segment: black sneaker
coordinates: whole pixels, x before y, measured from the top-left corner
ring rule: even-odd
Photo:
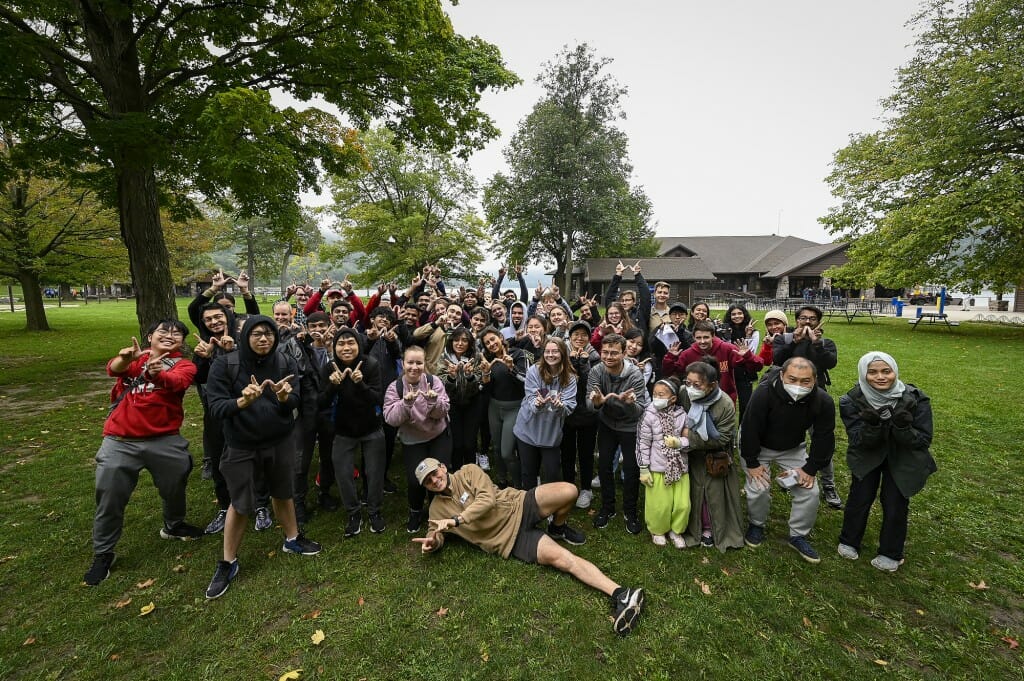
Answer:
[[[642,525],[637,516],[627,514],[625,517],[625,526],[628,533],[636,535],[640,533],[642,529]]]
[[[208,457],[204,457],[202,461],[202,471],[201,476],[203,480],[213,480],[213,466],[212,459]]]
[[[569,544],[577,546],[585,544],[586,538],[583,533],[565,524],[557,526],[552,523],[547,527],[547,534],[553,539],[563,541]]]
[[[700,543],[702,547],[707,548],[711,548],[715,547],[713,535],[702,535],[700,539]]]
[[[370,528],[371,532],[376,534],[384,532],[387,527],[383,518],[380,514],[371,514],[369,520]]]
[[[744,538],[744,541],[747,546],[751,548],[757,548],[763,543],[765,536],[765,531],[763,527],[751,524],[750,524]]]
[[[174,539],[184,541],[190,541],[205,535],[204,529],[189,524],[184,522],[180,522],[174,526],[169,528],[165,526],[159,533],[160,537],[164,539]]]
[[[612,599],[613,607],[613,629],[618,635],[624,636],[631,632],[637,623],[645,602],[645,596],[642,589],[634,589],[622,587],[617,597],[613,595]]]
[[[397,493],[398,489],[394,482],[387,478],[385,478],[383,482],[383,494],[392,494]]]
[[[820,563],[820,557],[805,536],[792,536],[789,541],[790,546],[800,554],[803,559],[810,563],[815,564]]]
[[[328,512],[333,512],[339,510],[339,502],[328,492],[320,491],[318,495],[318,504],[321,509]]]
[[[293,553],[303,555],[316,555],[320,552],[322,548],[320,544],[314,541],[307,539],[301,531],[294,540],[290,540],[286,539],[283,544],[282,550],[287,553]]]
[[[352,537],[358,535],[361,530],[361,513],[355,513],[350,515],[345,529],[344,536],[347,537]]]
[[[406,528],[408,533],[415,533],[419,532],[422,522],[423,511],[419,510],[410,510]]]
[[[213,577],[205,593],[207,599],[214,599],[220,597],[228,590],[230,583],[237,575],[239,571],[239,564],[237,560],[230,562],[223,560],[219,560]]]
[[[844,508],[844,504],[837,491],[834,485],[827,485],[822,487],[822,495],[827,505],[832,508],[837,510],[841,510]]]
[[[207,534],[214,534],[222,532],[225,526],[227,511],[222,509],[216,515],[206,527],[204,531]]]
[[[84,581],[87,586],[96,586],[109,577],[111,567],[115,560],[115,554],[112,552],[95,555],[91,566],[84,576]]]
[[[593,521],[593,526],[598,529],[603,529],[607,527],[611,519],[615,517],[616,515],[615,511],[605,512],[607,511],[601,511],[595,517]]]

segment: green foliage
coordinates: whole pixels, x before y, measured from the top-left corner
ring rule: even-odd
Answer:
[[[822,221],[830,231],[853,243],[847,254],[852,261],[834,274],[848,281],[880,283],[894,288],[932,281],[970,290],[988,287],[1000,292],[1024,279],[1024,91],[1024,7],[1012,0],[978,0],[966,3],[931,0],[915,21],[920,28],[916,55],[899,73],[897,91],[884,102],[888,114],[882,131],[854,136],[848,146],[836,153],[828,181],[840,202]]]
[[[408,280],[427,264],[438,265],[448,277],[474,280],[489,238],[484,221],[476,214],[473,205],[478,189],[468,166],[441,152],[401,145],[390,130],[376,129],[361,135],[359,141],[364,151],[367,167],[361,172],[346,177],[332,176],[335,202],[331,209],[338,219],[337,230],[341,237],[340,241],[321,250],[323,259],[337,260],[346,255],[359,253],[356,260],[360,272],[350,277],[358,286],[371,286],[383,281]]]
[[[522,122],[504,154],[510,169],[508,176],[498,172],[485,187],[484,204],[488,218],[502,235],[496,246],[503,257],[513,261],[536,259],[554,262],[563,281],[576,259],[594,257],[638,257],[658,255],[650,223],[651,203],[641,188],[629,186],[632,168],[628,161],[627,138],[613,123],[623,116],[618,101],[627,91],[603,70],[612,60],[599,57],[584,43],[572,49],[565,48],[544,70],[537,80],[545,89],[545,96]]]

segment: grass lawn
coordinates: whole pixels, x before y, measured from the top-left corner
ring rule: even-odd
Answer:
[[[240,552],[241,574],[225,597],[208,603],[203,595],[220,552],[220,536],[189,543],[160,541],[159,497],[145,473],[128,509],[112,577],[94,589],[80,583],[90,561],[94,463],[111,384],[103,365],[136,331],[133,301],[47,310],[53,333],[26,334],[22,314],[0,316],[0,679],[273,679],[300,667],[306,679],[500,679],[858,678],[1024,679],[1024,662],[1014,642],[1024,637],[1024,535],[1021,531],[1024,423],[1019,410],[1024,387],[1024,329],[966,323],[951,332],[943,327],[911,329],[905,320],[829,322],[826,333],[839,345],[840,362],[833,377],[836,398],[854,384],[856,359],[870,348],[888,351],[900,362],[901,377],[931,395],[935,416],[934,454],[940,470],[912,502],[906,565],[891,575],[869,566],[878,529],[878,508],[869,527],[863,558],[852,564],[834,553],[842,514],[822,506],[812,540],[824,559],[815,567],[804,562],[785,544],[788,502],[776,489],[766,544],[725,554],[693,548],[681,553],[626,533],[620,517],[605,531],[594,531],[586,512],[576,510],[570,520],[587,532],[589,542],[576,550],[622,583],[648,589],[648,608],[637,632],[623,640],[611,633],[605,598],[557,571],[494,558],[454,541],[437,556],[422,557],[404,530],[404,493],[386,497],[387,533],[343,540],[343,513],[315,515],[306,531],[326,548],[311,559],[281,553],[281,529],[247,533]],[[212,487],[195,469],[189,489],[189,520],[204,526],[216,511]],[[193,390],[186,401],[185,433],[197,462],[201,456],[200,405]],[[841,494],[849,487],[843,435],[839,437],[837,473]],[[310,637],[319,628],[326,640],[315,646]],[[396,461],[390,476],[403,485]],[[139,616],[151,601],[156,610]]]

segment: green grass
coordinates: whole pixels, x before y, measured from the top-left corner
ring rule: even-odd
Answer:
[[[783,543],[789,504],[776,492],[766,544],[756,551],[715,552],[656,548],[644,537],[628,536],[619,521],[603,532],[592,531],[587,514],[575,510],[572,520],[588,533],[588,544],[575,549],[622,583],[646,587],[649,606],[640,628],[626,640],[611,634],[604,598],[557,571],[496,559],[463,545],[449,545],[437,556],[421,557],[404,530],[404,494],[386,497],[387,533],[344,540],[342,514],[323,514],[312,519],[307,532],[326,546],[319,557],[305,558],[280,553],[280,530],[246,534],[241,551],[242,574],[223,598],[209,603],[202,597],[220,550],[219,537],[186,544],[159,540],[159,498],[145,473],[129,507],[113,574],[97,589],[80,586],[90,559],[94,456],[98,446],[111,383],[102,366],[136,331],[132,301],[48,310],[53,333],[25,334],[22,314],[0,316],[0,679],[271,679],[301,666],[307,679],[738,678],[902,678],[1023,679],[1022,654],[1000,639],[1024,637],[1024,533],[1020,531],[1023,427],[1019,404],[1024,390],[1024,331],[980,324],[912,330],[904,320],[832,322],[826,331],[838,344],[841,361],[833,377],[836,396],[853,384],[856,359],[869,349],[884,349],[898,358],[902,377],[930,394],[935,412],[934,454],[940,469],[912,504],[906,566],[891,576],[868,565],[878,527],[877,512],[869,527],[864,557],[852,564],[834,554],[842,514],[822,507],[812,539],[824,558],[817,567],[805,563]],[[216,510],[211,486],[196,470],[189,486],[190,521],[204,525]],[[185,433],[200,458],[199,403],[193,390],[187,399]],[[837,468],[841,492],[849,486],[841,440]],[[320,647],[309,640],[316,628],[327,634]],[[139,618],[139,607],[153,601],[156,611]]]

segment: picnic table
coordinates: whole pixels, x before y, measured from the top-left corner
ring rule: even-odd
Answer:
[[[913,327],[912,331],[916,330],[922,322],[929,324],[944,323],[948,330],[959,325],[959,321],[950,321],[948,314],[935,312],[922,312],[918,317],[907,320]]]
[[[844,305],[840,305],[828,306],[824,311],[830,320],[834,315],[842,317],[846,319],[848,323],[852,323],[856,317],[867,317],[875,324],[875,318],[878,314],[873,303],[851,303]]]

